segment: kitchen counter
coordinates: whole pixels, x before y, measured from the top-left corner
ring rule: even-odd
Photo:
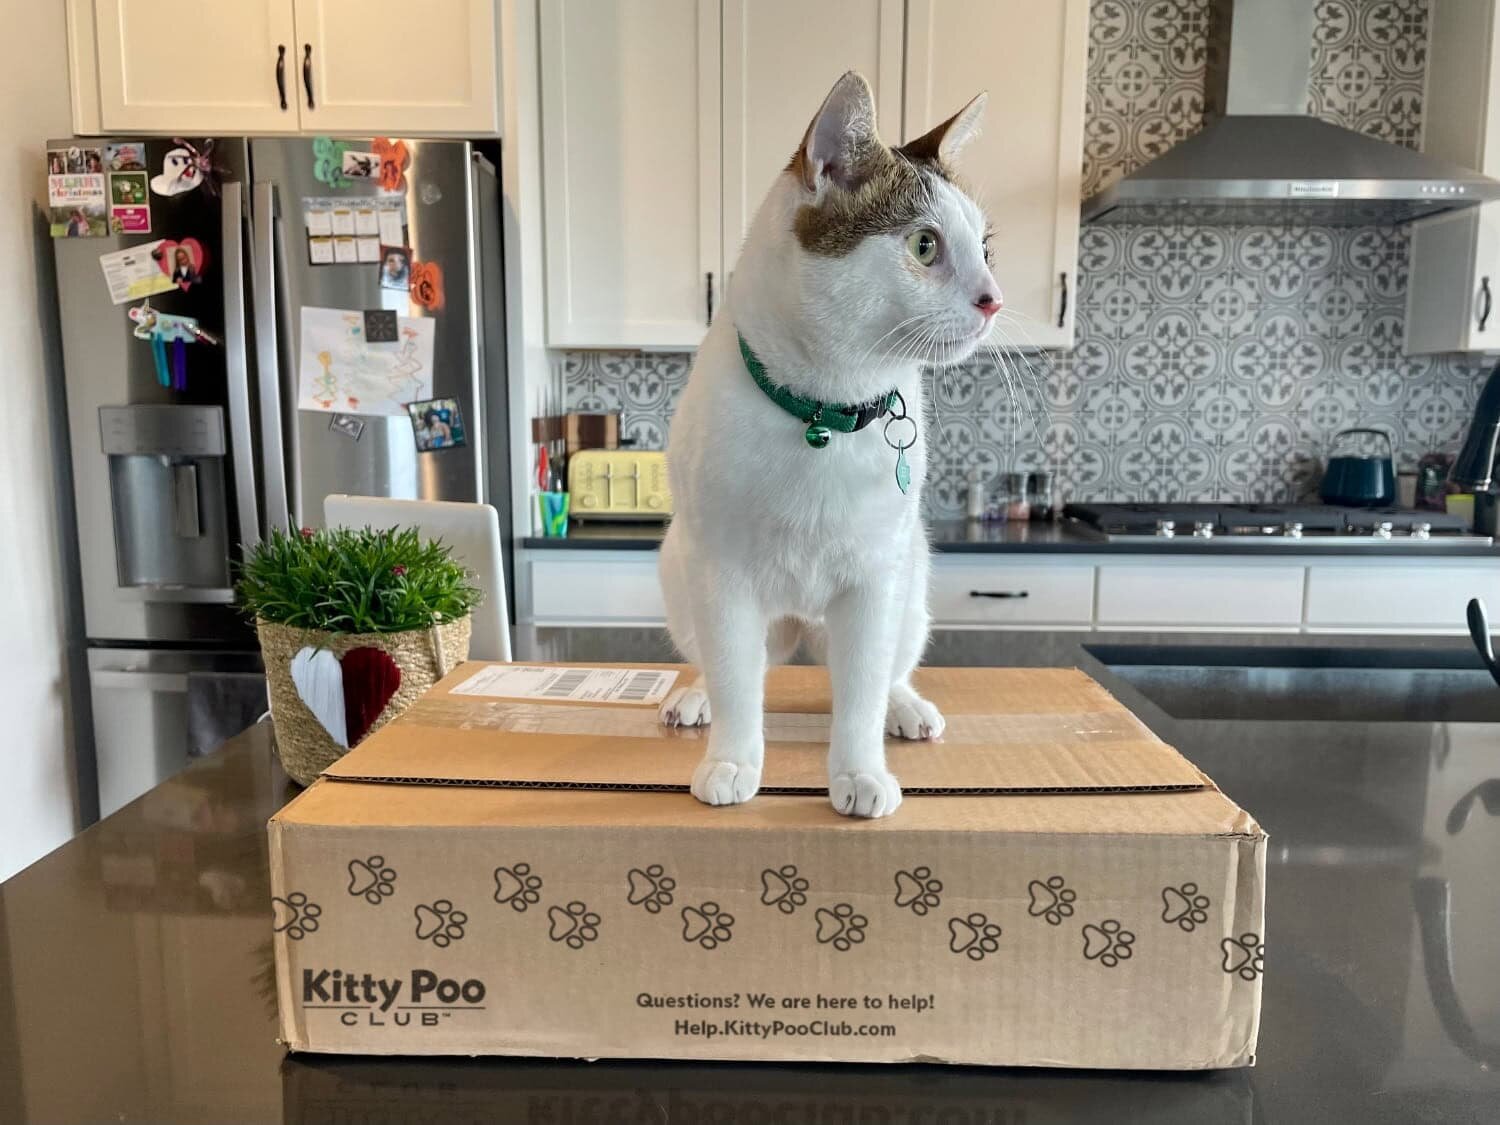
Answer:
[[[934,550],[941,553],[968,554],[1012,553],[1192,556],[1298,556],[1303,557],[1500,558],[1500,545],[1479,543],[1437,547],[1415,547],[1400,542],[1380,543],[1336,539],[1291,541],[1269,540],[1249,541],[1224,537],[1206,541],[1181,538],[1166,542],[1110,543],[1099,532],[1069,520],[1052,523],[990,523],[962,520],[942,520],[929,523],[929,537]],[[573,521],[565,538],[527,537],[520,541],[526,549],[551,550],[657,550],[667,526],[659,522]]]
[[[1432,694],[1411,689],[1388,700],[1389,721],[1329,716],[1292,670],[1273,670],[1266,682],[1291,708],[1272,721],[1209,669],[1180,668],[1192,681],[1175,697],[1141,668],[1154,639],[1136,635],[1130,648],[1094,648],[1097,638],[1059,635],[1008,641],[971,633],[937,636],[933,663],[1075,662],[1090,671],[1257,817],[1269,833],[1267,965],[1258,1067],[1203,1074],[1104,1073],[927,1067],[779,1066],[285,1056],[275,1038],[265,819],[294,793],[273,760],[268,727],[256,727],[0,886],[0,1120],[7,1122],[137,1121],[170,1122],[474,1121],[561,1122],[649,1121],[1130,1122],[1475,1122],[1495,1119],[1500,1079],[1500,885],[1492,878],[1500,844],[1500,723],[1434,721]],[[1366,641],[1367,662],[1379,666],[1383,648]],[[1424,645],[1454,660],[1460,645]]]

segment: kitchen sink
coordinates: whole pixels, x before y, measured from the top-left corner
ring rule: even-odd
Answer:
[[[1213,720],[1500,723],[1500,690],[1472,650],[1442,649],[1096,644],[1083,647],[1117,676],[1173,718]]]

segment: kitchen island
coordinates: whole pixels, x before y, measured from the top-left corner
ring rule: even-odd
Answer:
[[[511,1060],[403,1060],[286,1055],[275,1042],[265,819],[295,792],[274,763],[268,727],[254,727],[0,887],[0,1121],[21,1123],[117,1120],[162,1123],[219,1121],[812,1122],[1492,1122],[1500,1094],[1500,886],[1493,877],[1500,831],[1500,692],[1481,688],[1460,645],[1434,641],[1401,652],[1373,642],[1335,659],[1304,637],[1241,648],[1134,637],[1125,645],[1064,633],[1015,651],[998,638],[960,632],[936,637],[932,663],[1077,663],[1096,677],[1253,813],[1269,833],[1265,993],[1257,1068],[1198,1074],[1101,1073],[929,1067],[773,1066]]]

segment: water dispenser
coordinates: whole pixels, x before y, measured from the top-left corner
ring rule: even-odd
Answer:
[[[196,405],[126,405],[99,408],[102,449],[108,460],[119,585],[147,590],[226,589],[230,585],[225,476],[226,442],[222,407]]]

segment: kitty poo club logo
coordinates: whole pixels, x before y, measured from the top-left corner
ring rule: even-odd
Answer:
[[[304,1011],[330,1011],[345,1026],[412,1028],[436,1027],[453,1017],[485,1010],[486,985],[478,979],[457,980],[426,969],[414,969],[406,977],[383,977],[342,969],[304,968],[301,981],[301,1005]]]

